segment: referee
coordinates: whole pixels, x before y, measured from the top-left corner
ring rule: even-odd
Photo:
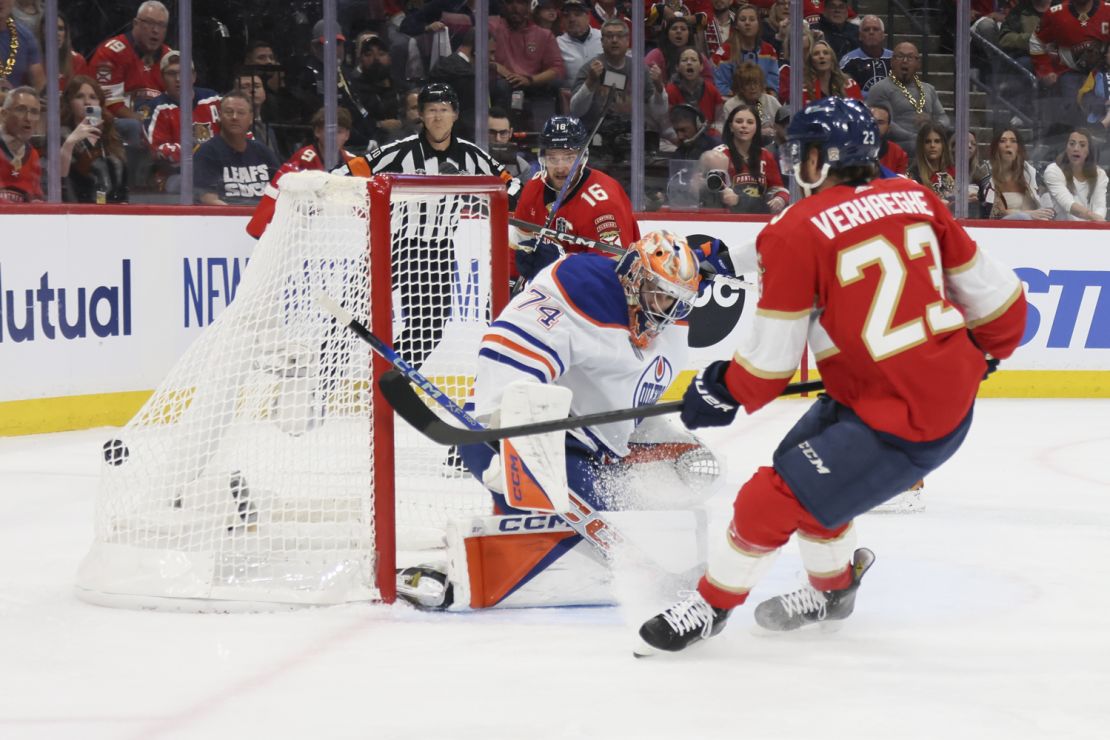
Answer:
[[[421,200],[395,204],[392,210],[392,262],[394,291],[400,291],[401,301],[394,311],[403,326],[395,340],[396,350],[418,368],[440,340],[450,307],[452,278],[456,271],[454,236],[461,212],[479,205],[479,199],[461,194],[431,201]],[[334,171],[338,174],[366,177],[382,173],[493,175],[505,181],[512,210],[522,185],[499,163],[473,143],[456,137],[452,130],[459,116],[459,98],[447,83],[431,83],[421,90],[417,99],[423,129],[418,133],[351,160]],[[435,213],[429,213],[429,206],[437,209]]]

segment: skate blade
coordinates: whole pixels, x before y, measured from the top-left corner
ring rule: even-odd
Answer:
[[[650,657],[657,655],[661,652],[649,644],[641,638],[637,636],[636,644],[633,649],[633,656],[638,659]]]
[[[838,632],[843,628],[845,620],[826,620],[826,621],[808,624],[791,630],[777,630],[765,627],[756,623],[751,626],[750,634],[763,638],[782,638],[790,636],[825,634],[832,634]]]

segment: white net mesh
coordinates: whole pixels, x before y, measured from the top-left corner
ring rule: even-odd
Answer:
[[[398,197],[393,209],[394,295],[372,299],[367,255],[369,214],[366,180],[315,173],[285,176],[274,220],[256,249],[233,302],[187,351],[144,407],[105,449],[94,544],[78,575],[79,593],[90,600],[126,605],[201,606],[204,600],[320,604],[376,598],[373,446],[391,442],[373,433],[370,348],[316,306],[315,290],[324,289],[369,327],[373,311],[392,310],[397,349],[461,403],[470,387],[479,339],[489,320],[490,250],[488,198],[472,195]],[[448,451],[425,440],[398,419],[395,453],[399,547],[435,546],[449,517],[489,510],[485,491],[448,461]]]

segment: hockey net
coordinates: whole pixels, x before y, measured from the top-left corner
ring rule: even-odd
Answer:
[[[395,550],[436,546],[448,519],[490,511],[487,493],[453,463],[448,452],[394,419],[372,380],[389,366],[316,305],[316,291],[325,290],[461,404],[470,390],[480,339],[493,314],[507,300],[506,201],[502,184],[493,178],[389,176],[365,180],[312,172],[284,176],[273,222],[256,248],[232,303],[186,352],[135,418],[104,446],[105,463],[99,487],[94,542],[78,573],[78,593],[87,600],[113,605],[200,609],[250,608],[267,604],[327,604],[393,598]]]

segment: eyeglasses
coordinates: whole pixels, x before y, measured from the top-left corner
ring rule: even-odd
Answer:
[[[14,106],[8,110],[15,115],[24,116],[32,118],[39,118],[41,115],[41,109],[23,105],[18,106]]]
[[[168,22],[162,21],[158,21],[142,18],[135,18],[138,22],[150,28],[157,30],[166,30],[168,27]]]
[[[893,58],[897,60],[910,61],[921,59],[919,54],[913,54],[897,53],[893,55]]]
[[[504,129],[502,130],[490,128],[488,131],[490,137],[498,139],[509,139],[512,133],[512,129]]]
[[[601,36],[602,40],[613,40],[626,38],[629,34],[626,32],[612,32],[608,33],[603,33]]]

